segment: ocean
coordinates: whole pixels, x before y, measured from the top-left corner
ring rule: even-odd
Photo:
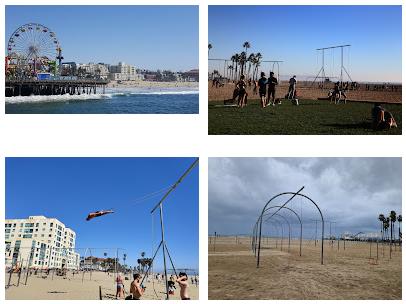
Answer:
[[[5,97],[5,110],[6,114],[199,114],[199,95],[198,88],[183,88],[177,87],[175,88],[114,88],[106,89],[105,94],[58,95],[50,96],[29,96]]]

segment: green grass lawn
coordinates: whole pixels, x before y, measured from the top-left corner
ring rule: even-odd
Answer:
[[[244,108],[230,107],[216,107],[222,103],[217,102],[209,102],[208,116],[209,120],[209,134],[231,134],[235,135],[244,134],[258,135],[263,134],[286,135],[303,135],[307,134],[316,135],[320,134],[329,135],[367,135],[402,134],[401,120],[402,106],[399,104],[384,104],[384,108],[391,112],[397,121],[398,127],[390,130],[376,131],[372,130],[371,125],[371,114],[372,104],[356,102],[338,105],[330,104],[326,101],[304,100],[300,100],[300,106],[294,106],[288,101],[283,101],[283,105],[278,105],[274,107],[270,106],[264,109],[259,106],[259,100],[248,100],[248,106]]]

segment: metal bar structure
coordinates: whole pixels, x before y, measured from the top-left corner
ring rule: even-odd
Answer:
[[[176,274],[176,270],[174,266],[173,261],[170,255],[168,247],[166,243],[165,236],[165,230],[163,217],[163,202],[168,196],[182,181],[190,172],[196,165],[200,159],[197,158],[171,187],[164,195],[160,201],[153,208],[150,213],[153,214],[159,206],[160,223],[161,233],[161,241],[156,251],[148,268],[146,276],[144,276],[141,282],[141,286],[144,280],[148,275],[151,267],[157,255],[158,251],[162,245],[162,250],[164,267],[164,271],[166,291],[166,300],[169,300],[169,292],[168,277],[166,261],[166,253],[168,253],[169,258],[173,268]]]
[[[277,78],[279,83],[280,81],[280,66],[279,64],[284,62],[285,61],[273,60],[261,60],[261,62],[272,63],[272,72],[276,71],[275,70],[275,64],[277,68]]]
[[[299,215],[294,210],[290,208],[285,206],[286,207],[282,207],[282,209],[285,209],[291,212],[296,216],[299,221],[300,225],[300,238],[299,255],[302,256],[302,238],[303,226],[302,221]],[[258,232],[254,230],[257,228],[255,226],[254,229],[252,239],[252,248],[254,253],[256,253],[256,242],[255,244],[256,239],[256,235],[254,235]],[[264,214],[268,211],[274,208],[279,208],[282,206],[271,206],[266,209]],[[273,217],[271,216],[264,220],[267,222],[269,218]],[[256,225],[257,227],[259,220],[259,219],[258,218]]]
[[[259,217],[259,231],[257,257],[257,268],[259,268],[260,260],[261,239],[262,231],[262,226],[263,218],[265,211],[270,203],[275,199],[281,196],[287,195],[291,195],[291,197],[283,204],[278,209],[278,210],[273,213],[272,216],[277,213],[291,201],[294,197],[299,196],[305,198],[313,204],[317,209],[320,215],[322,223],[322,235],[321,258],[321,263],[323,266],[324,262],[324,218],[322,213],[318,205],[309,197],[305,195],[300,193],[304,188],[304,186],[296,192],[286,192],[280,193],[274,196],[265,204]],[[255,230],[255,225],[254,228]]]
[[[291,226],[288,220],[283,216],[279,214],[275,214],[274,216],[276,216],[280,217],[285,220],[287,224],[289,229],[288,230],[288,252],[290,252],[291,235]]]
[[[325,77],[326,79],[324,65],[325,67],[325,59],[324,61],[325,50],[332,49],[340,48],[341,52],[341,56],[340,77],[340,82],[342,85],[343,81],[343,71],[345,72],[349,79],[350,79],[352,83],[353,81],[344,65],[343,56],[344,58],[344,48],[352,46],[348,44],[344,45],[341,45],[326,47],[316,49],[316,51],[321,51],[322,55],[322,64],[321,68],[311,84],[312,87],[314,83],[315,83],[320,73],[323,80],[323,85],[324,87]]]

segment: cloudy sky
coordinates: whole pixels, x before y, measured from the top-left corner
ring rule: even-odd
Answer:
[[[338,235],[345,232],[357,233],[362,232],[377,232],[379,228],[378,214],[382,213],[388,215],[392,209],[401,215],[401,158],[209,158],[209,234],[249,234],[265,203],[274,196],[282,192],[295,192],[305,185],[301,193],[307,195],[318,204],[323,214],[325,221],[332,221],[332,234]],[[321,219],[312,202],[300,197],[295,197],[287,206],[296,211],[302,218],[304,225],[304,237],[310,238],[314,237],[316,224],[313,220]],[[299,231],[295,227],[299,221],[294,218],[293,213],[282,209],[280,213],[285,219],[280,217],[267,226],[270,234],[273,226],[277,229],[286,219],[292,226],[292,231]],[[270,204],[274,205],[281,205],[292,195],[280,196]],[[326,236],[330,235],[330,223],[326,222]]]

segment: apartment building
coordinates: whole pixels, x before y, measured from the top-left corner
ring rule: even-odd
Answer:
[[[18,264],[23,267],[36,268],[57,268],[78,269],[80,262],[80,255],[73,250],[75,248],[76,234],[72,229],[68,228],[56,218],[48,218],[44,216],[30,216],[26,219],[5,219],[5,267],[11,267]]]

